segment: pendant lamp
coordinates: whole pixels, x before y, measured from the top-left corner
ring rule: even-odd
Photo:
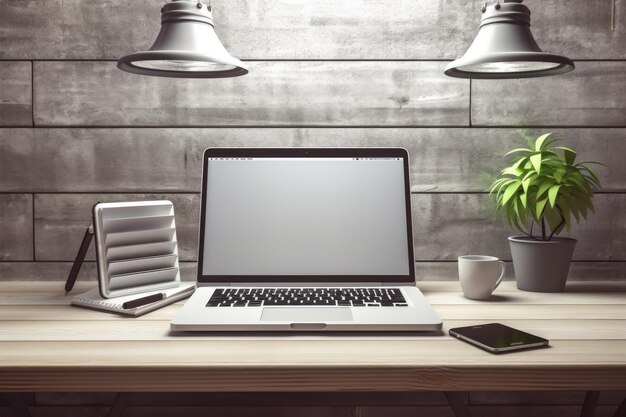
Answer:
[[[127,55],[119,59],[117,65],[120,70],[143,75],[167,77],[188,78],[221,78],[241,76],[249,73],[246,65],[238,59],[231,56],[222,45],[214,30],[214,23],[210,5],[205,5],[199,1],[181,0],[173,0],[161,8],[161,29],[152,47],[147,51],[138,52]]]
[[[571,71],[575,68],[574,63],[567,57],[542,52],[534,39],[530,29],[530,11],[526,6],[521,4],[523,0],[502,0],[489,5],[485,4],[482,9],[482,16],[479,33],[465,55],[449,64],[444,71],[446,75],[459,78],[492,79],[506,79],[539,77],[559,74]]]

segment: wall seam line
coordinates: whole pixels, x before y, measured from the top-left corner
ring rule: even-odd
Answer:
[[[24,194],[63,195],[94,195],[98,194],[109,195],[119,194],[124,195],[153,194],[191,195],[200,196],[202,191],[196,190],[180,191],[163,189],[151,190],[139,190],[118,190],[74,191],[56,191],[34,190],[22,190],[0,191],[0,195]],[[489,191],[472,190],[460,191],[411,191],[410,195],[490,195]],[[625,195],[626,191],[622,190],[603,190],[594,192],[594,195]]]
[[[470,128],[474,127],[472,125],[472,80],[470,77],[469,82],[469,126]]]
[[[106,129],[110,130],[133,129],[245,129],[351,129],[466,129],[470,128],[491,129],[585,129],[589,130],[596,129],[626,129],[626,124],[622,125],[555,125],[551,124],[541,125],[489,125],[473,124],[469,127],[467,124],[459,125],[305,125],[195,125],[91,125],[87,124],[83,125],[78,124],[58,125],[46,125],[40,124],[36,126],[22,125],[0,125],[0,129],[23,129],[27,128],[48,129]]]
[[[35,193],[31,193],[32,201],[32,245],[33,255],[32,253],[33,262],[37,261],[36,256],[36,252],[35,231]]]
[[[34,129],[35,125],[35,109],[34,90],[35,86],[34,81],[34,61],[31,61],[31,114],[31,120],[32,126]]]

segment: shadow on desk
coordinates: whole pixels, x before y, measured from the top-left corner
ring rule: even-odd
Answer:
[[[626,293],[626,288],[624,285],[624,281],[608,282],[592,282],[580,282],[568,283],[565,289],[565,293]]]
[[[366,337],[370,338],[383,337],[392,337],[405,338],[441,336],[445,336],[444,331],[397,332],[372,331],[368,332],[333,332],[329,331],[325,332],[299,332],[295,331],[281,332],[264,331],[260,332],[243,331],[229,332],[201,332],[178,332],[170,330],[169,336],[187,338],[214,336],[217,337],[230,337],[234,338],[241,337],[280,337],[287,338],[294,337],[327,338]]]

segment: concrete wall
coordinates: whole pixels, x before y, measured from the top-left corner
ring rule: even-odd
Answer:
[[[457,255],[471,253],[493,254],[510,261],[506,236],[512,233],[493,214],[493,203],[485,192],[490,177],[506,163],[505,151],[522,144],[521,133],[553,132],[578,151],[582,159],[606,163],[598,170],[605,189],[596,196],[597,214],[570,234],[579,239],[570,280],[622,280],[626,275],[626,163],[626,5],[624,0],[526,1],[532,11],[534,36],[545,51],[566,54],[576,61],[577,70],[561,76],[527,80],[475,81],[453,79],[442,75],[447,62],[463,54],[477,31],[482,0],[378,0],[215,0],[216,31],[229,51],[249,63],[250,74],[241,78],[218,80],[180,80],[143,77],[118,71],[114,61],[124,54],[148,48],[158,31],[160,3],[113,0],[0,0],[0,280],[65,280],[95,202],[168,197],[175,203],[184,279],[194,279],[202,149],[211,146],[405,146],[411,154],[417,271],[420,280],[455,280]],[[539,415],[566,415],[581,401],[581,396],[541,396]],[[502,404],[531,404],[535,396],[483,394],[469,401],[497,411]],[[39,405],[54,407],[61,401],[55,396],[38,396]],[[79,279],[96,279],[93,264],[88,264]],[[393,413],[413,413],[417,400],[408,401],[406,411],[396,409]],[[76,404],[101,404],[92,397],[81,396]],[[517,407],[520,416],[536,409]],[[361,415],[378,415],[374,407]]]
[[[193,279],[202,149],[211,146],[404,146],[411,152],[417,271],[419,280],[456,279],[454,261],[459,254],[484,253],[511,260],[506,237],[512,233],[494,214],[494,204],[485,192],[491,176],[506,163],[503,153],[522,143],[521,132],[536,134],[550,131],[578,150],[582,158],[607,164],[598,170],[605,189],[596,197],[597,214],[570,233],[579,239],[570,280],[622,279],[626,270],[626,225],[622,214],[626,208],[626,164],[622,163],[626,148],[626,36],[623,1],[617,0],[614,29],[610,1],[527,2],[532,11],[535,36],[545,51],[567,54],[576,61],[577,70],[564,76],[512,81],[474,81],[453,79],[442,75],[446,63],[463,53],[477,32],[480,2],[439,0],[366,1],[234,0],[214,4],[217,32],[229,51],[248,62],[251,72],[245,77],[220,80],[186,80],[143,77],[116,70],[116,57],[149,47],[159,28],[159,4],[114,0],[88,1],[80,0],[0,1],[0,226],[0,280],[64,279],[89,219],[89,209],[94,202],[167,197],[175,202],[186,279]],[[83,273],[80,279],[95,279],[94,273]],[[509,265],[507,277],[514,278]]]

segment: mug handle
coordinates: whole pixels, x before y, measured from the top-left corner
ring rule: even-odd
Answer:
[[[505,270],[505,264],[503,261],[499,261],[498,260],[501,271],[498,279],[495,285],[492,290],[492,291],[496,289],[500,284],[504,276]]]

